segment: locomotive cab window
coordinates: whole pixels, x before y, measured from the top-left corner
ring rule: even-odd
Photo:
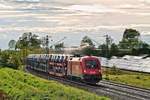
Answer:
[[[97,69],[99,67],[98,60],[86,60],[85,63],[87,69]]]

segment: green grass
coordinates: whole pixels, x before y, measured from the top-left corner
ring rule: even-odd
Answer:
[[[117,68],[103,68],[103,79],[107,79],[111,81],[125,84],[136,86],[146,88],[150,88],[150,74],[146,74],[137,72],[133,72],[129,71],[120,70]]]
[[[27,73],[22,72],[24,71],[15,70],[8,68],[1,68],[0,71],[0,90],[4,91],[10,97],[14,100],[110,100],[109,98],[101,97],[91,93],[87,92],[86,91],[71,87],[63,85],[59,83],[54,81],[50,81],[39,78]]]

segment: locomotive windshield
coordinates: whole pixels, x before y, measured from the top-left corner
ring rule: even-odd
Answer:
[[[97,69],[99,67],[98,60],[86,60],[85,63],[87,69]]]

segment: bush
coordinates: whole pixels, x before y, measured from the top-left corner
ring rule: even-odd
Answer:
[[[20,67],[22,63],[20,57],[19,52],[11,50],[4,50],[6,51],[2,51],[0,57],[0,65],[5,66],[7,66],[11,68],[17,69],[19,65]]]

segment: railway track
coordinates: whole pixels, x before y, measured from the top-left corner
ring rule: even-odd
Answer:
[[[134,86],[122,84],[117,83],[108,81],[100,81],[102,82],[98,83],[98,85],[102,85],[112,90],[118,92],[116,91],[120,92],[120,96],[122,94],[127,97],[132,98],[131,100],[133,99],[138,100],[150,100],[150,89],[147,89]]]
[[[121,90],[124,91],[126,91],[130,94],[134,94],[141,97],[145,98],[150,99],[150,89],[143,88],[129,85],[121,84],[113,82],[107,81],[102,81],[98,84],[101,85],[102,85],[102,84],[108,87]]]
[[[150,100],[150,89],[141,88],[133,86],[122,84],[112,82],[108,81],[104,81],[104,80],[99,82],[97,85],[92,85],[80,82],[79,81],[79,80],[70,79],[66,78],[62,78],[58,77],[42,72],[24,68],[24,71],[32,74],[45,79],[57,81],[65,85],[71,86],[85,90],[95,94],[104,96],[109,97],[116,100]]]

